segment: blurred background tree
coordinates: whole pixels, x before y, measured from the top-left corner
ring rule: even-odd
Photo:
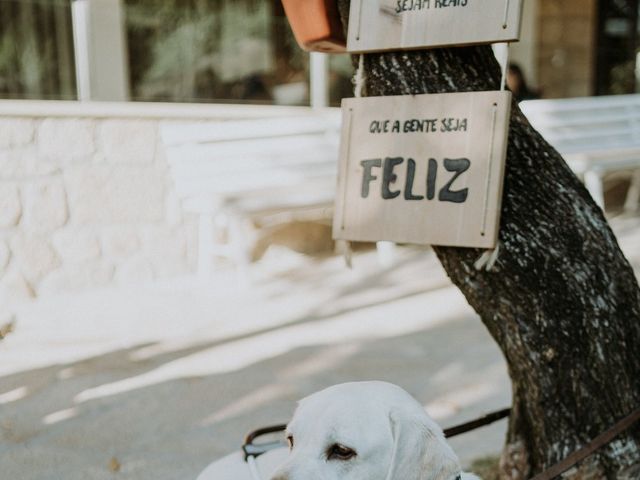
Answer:
[[[76,99],[76,90],[70,0],[27,1],[23,0],[0,0],[0,97],[8,98],[55,99]]]
[[[295,42],[289,30],[279,1],[239,0],[166,0],[153,2],[137,0],[126,0],[126,12],[133,98],[141,100],[244,100],[271,103],[276,86],[299,82],[306,85],[308,64],[307,55],[295,47]],[[306,103],[307,95],[306,91],[298,98],[286,103]]]
[[[131,98],[143,101],[218,102],[308,105],[308,54],[297,48],[286,21],[280,0],[121,0],[124,10]],[[524,63],[529,83],[546,98],[633,93],[640,88],[640,43],[639,0],[526,0],[531,9],[530,35],[521,42],[522,58],[516,60]],[[0,98],[75,99],[76,95],[71,0],[0,0]],[[330,57],[331,104],[338,105],[341,97],[350,96],[352,68],[346,54]]]

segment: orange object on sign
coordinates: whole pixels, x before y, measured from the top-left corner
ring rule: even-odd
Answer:
[[[336,0],[282,0],[283,5],[297,42],[304,50],[332,53],[337,53],[346,51],[346,41],[339,15]]]

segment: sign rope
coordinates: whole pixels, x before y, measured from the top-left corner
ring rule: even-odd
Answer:
[[[489,250],[485,250],[479,258],[475,261],[474,266],[478,271],[482,270],[491,271],[497,261],[500,245],[499,239],[495,248]],[[499,45],[501,48],[496,52],[501,68],[500,91],[506,91],[506,79],[508,70],[509,58],[509,43],[504,43]]]
[[[353,82],[354,84],[354,97],[361,99],[364,88],[365,81],[364,68],[364,55],[360,53],[358,67],[355,74]],[[342,252],[344,258],[345,264],[348,268],[352,268],[352,264],[353,252],[350,241],[344,240],[340,240],[336,242],[338,250]],[[344,220],[344,213],[343,215],[343,222]]]
[[[364,55],[360,53],[359,61],[354,80],[354,96],[357,98],[361,98],[364,87],[365,78],[364,75]]]
[[[503,48],[502,57],[499,61],[501,65],[502,69],[502,73],[500,86],[500,90],[503,91],[506,89],[506,80],[508,68],[509,60],[509,43],[503,43]]]

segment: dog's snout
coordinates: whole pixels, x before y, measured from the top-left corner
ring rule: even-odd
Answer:
[[[289,480],[289,476],[287,474],[278,472],[273,476],[272,476],[270,480]]]

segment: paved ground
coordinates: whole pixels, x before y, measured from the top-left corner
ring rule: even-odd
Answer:
[[[336,382],[378,378],[399,384],[423,402],[444,427],[510,403],[509,383],[502,356],[463,297],[450,285],[433,254],[429,250],[401,249],[394,269],[379,268],[373,252],[356,256],[354,270],[346,270],[339,258],[313,260],[275,249],[254,269],[254,287],[239,290],[228,273],[203,286],[190,280],[45,298],[17,310],[17,330],[0,344],[0,466],[2,478],[26,480],[45,479],[193,479],[209,462],[236,450],[244,433],[252,428],[287,421],[298,398]],[[499,452],[505,427],[503,422],[452,442],[465,464],[475,456]],[[637,219],[614,221],[623,248],[637,269],[640,265],[640,230]]]

